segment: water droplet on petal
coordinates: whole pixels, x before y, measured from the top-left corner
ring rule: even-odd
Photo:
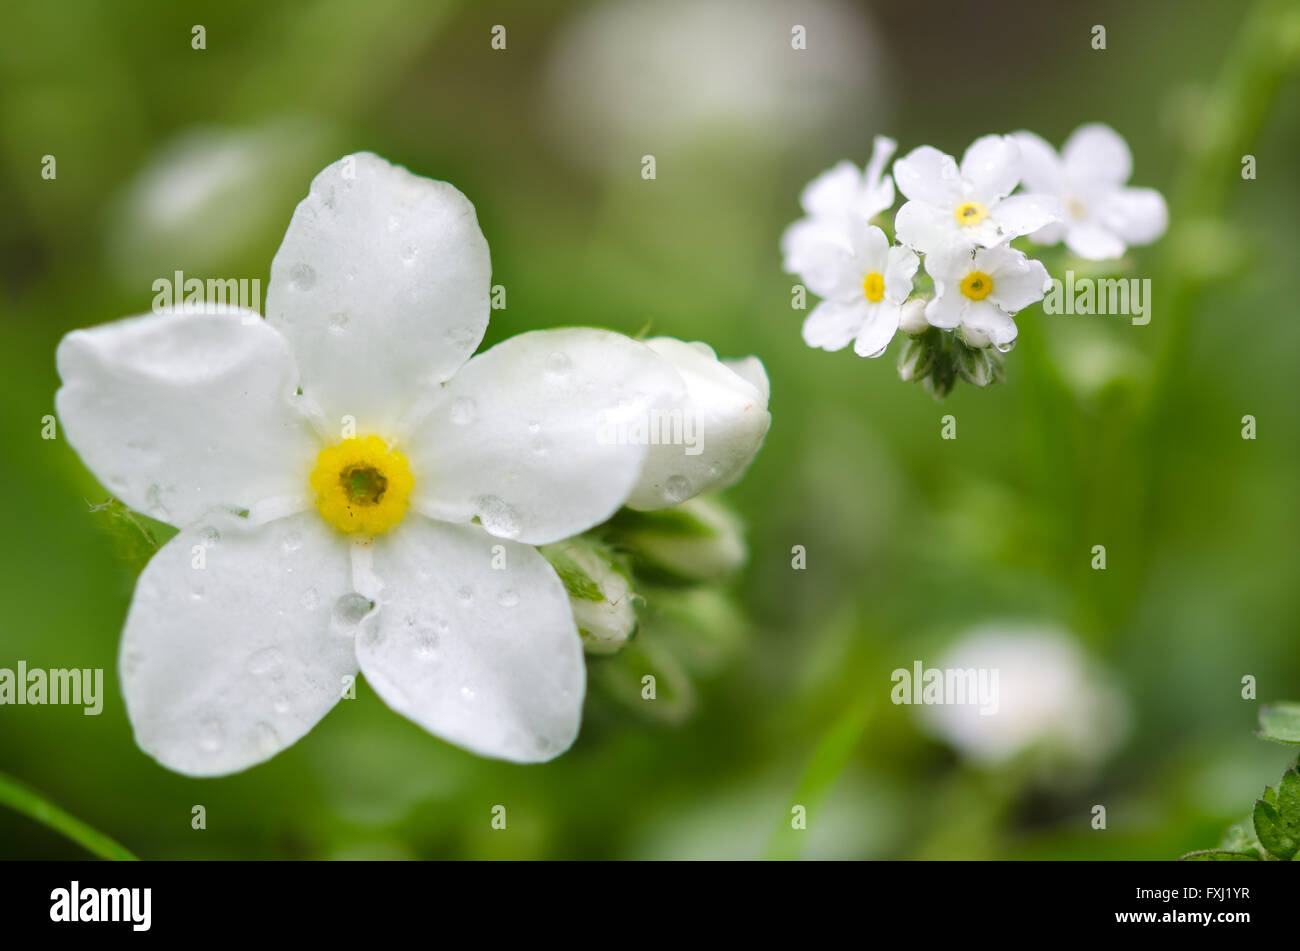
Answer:
[[[249,671],[256,676],[264,676],[271,673],[283,663],[283,657],[282,652],[275,648],[266,648],[252,655],[249,660],[248,665]]]
[[[299,263],[291,267],[289,274],[291,285],[294,289],[301,292],[310,290],[316,284],[316,273],[312,267],[304,263]]]
[[[452,401],[449,413],[450,418],[453,423],[459,425],[467,425],[475,419],[476,413],[476,403],[468,397],[459,397]]]
[[[283,549],[286,553],[295,551],[301,548],[302,542],[302,536],[297,532],[290,532],[284,537],[282,545]]]
[[[316,609],[320,603],[320,597],[317,588],[312,587],[303,593],[301,600],[303,608],[310,611]]]
[[[347,628],[354,627],[360,623],[373,608],[373,602],[358,593],[352,593],[341,597],[336,601],[332,613],[334,622],[341,627]]]
[[[471,587],[467,586],[461,586],[457,592],[457,596],[460,601],[467,604],[473,600],[473,591]]]
[[[546,358],[546,371],[553,375],[560,376],[566,375],[571,370],[572,364],[570,357],[566,354],[559,351],[554,351]]]
[[[286,695],[279,695],[273,703],[273,707],[276,712],[280,714],[285,714],[290,710],[291,704],[289,697]]]
[[[513,589],[506,589],[499,594],[498,601],[500,605],[507,608],[516,606],[519,602],[519,594]]]
[[[691,496],[691,487],[689,482],[684,476],[674,475],[667,480],[664,487],[665,498],[672,503],[680,503]]]
[[[208,548],[215,547],[220,541],[220,533],[214,526],[206,526],[199,531],[199,536],[201,544]]]
[[[478,516],[483,527],[492,534],[500,537],[509,538],[517,537],[522,530],[518,513],[515,509],[498,497],[494,496],[482,496],[477,499],[475,505]]]
[[[224,731],[221,721],[216,717],[210,716],[203,719],[199,725],[199,744],[201,749],[207,752],[215,752],[221,749],[224,741]]]

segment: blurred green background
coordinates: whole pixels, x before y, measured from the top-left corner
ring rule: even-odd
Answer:
[[[1252,13],[1243,0],[1003,4],[814,2],[440,3],[419,0],[163,3],[16,0],[0,33],[0,484],[4,485],[0,667],[105,667],[105,712],[88,718],[76,707],[0,707],[0,766],[144,858],[550,857],[1165,858],[1210,845],[1282,771],[1290,753],[1252,738],[1258,703],[1241,699],[1241,676],[1255,675],[1261,700],[1300,698],[1300,585],[1296,585],[1300,427],[1295,155],[1300,153],[1300,37],[1288,3],[1245,55],[1231,52]],[[106,497],[64,441],[39,438],[57,387],[53,351],[67,330],[150,309],[152,280],[172,275],[266,278],[291,212],[319,168],[360,148],[455,184],[475,203],[509,307],[494,313],[485,346],[524,330],[582,323],[706,340],[724,356],[759,355],[771,376],[773,429],[751,472],[728,496],[747,521],[752,561],[734,589],[737,641],[726,660],[690,677],[687,709],[666,718],[593,694],[575,749],[547,766],[521,767],[485,761],[443,744],[388,710],[364,685],[304,739],[269,763],[228,779],[196,781],[165,771],[134,746],[115,675],[117,642],[137,569],[89,505]],[[1134,181],[1170,197],[1172,229],[1157,246],[1132,251],[1122,267],[1153,280],[1153,323],[1024,312],[1003,386],[958,389],[943,405],[896,377],[897,342],[876,362],[805,348],[776,245],[806,181],[844,156],[863,162],[877,133],[959,154],[977,135],[1030,128],[1056,144],[1088,120],[1112,124],[1134,149]],[[1089,768],[977,767],[920,730],[912,708],[889,703],[890,671],[936,658],[971,627],[1007,622],[1067,629],[1123,691],[1131,725],[1122,746]],[[0,809],[0,858],[80,857],[83,850],[23,816]],[[1240,180],[1241,153],[1258,156],[1258,180]],[[794,23],[809,25],[808,50],[789,48]],[[793,803],[808,806],[807,831],[789,829]],[[1092,805],[1107,805],[1108,829],[1090,829]],[[508,830],[492,831],[490,809],[507,805]],[[942,415],[957,417],[958,439],[940,440]],[[1107,50],[1090,48],[1092,24],[1107,26]],[[1089,569],[1095,544],[1107,546],[1107,571]],[[207,830],[190,829],[193,805],[206,806]],[[1257,417],[1258,439],[1241,439],[1243,415]],[[791,570],[793,545],[806,546],[807,570]],[[657,179],[641,179],[642,155],[656,156]],[[41,179],[42,156],[56,157],[57,179]],[[505,51],[489,45],[495,24],[507,27]],[[192,25],[206,27],[206,49],[192,49]]]

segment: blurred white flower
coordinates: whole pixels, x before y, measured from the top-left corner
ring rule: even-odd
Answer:
[[[965,151],[960,168],[952,157],[930,146],[921,146],[894,163],[894,181],[907,200],[898,211],[895,221],[897,238],[919,252],[930,253],[947,251],[952,246],[973,244],[990,248],[1038,229],[1059,218],[1062,213],[1056,198],[1045,195],[1010,195],[1021,180],[1022,162],[1018,146],[1010,136],[988,135],[977,140]]]
[[[935,295],[926,308],[925,317],[932,326],[947,329],[961,327],[968,343],[978,347],[990,343],[1001,348],[1008,348],[1016,340],[1017,328],[1011,315],[1043,298],[1051,279],[1041,262],[1029,259],[1021,252],[1006,246],[983,248],[969,247],[951,247],[945,251],[928,254],[925,259],[926,271],[934,281]]]
[[[1130,245],[1150,244],[1164,234],[1168,224],[1168,210],[1163,196],[1153,189],[1125,187],[1132,172],[1132,156],[1125,140],[1110,127],[1096,122],[1079,127],[1067,140],[1060,155],[1043,139],[1029,131],[1015,134],[1023,160],[1022,184],[1027,193],[1055,197],[1063,208],[1063,218],[1028,235],[1032,241],[1050,246],[1063,240],[1072,253],[1087,259],[1100,260],[1120,257]]]
[[[863,12],[840,0],[659,0],[653,4],[629,0],[607,0],[588,7],[559,33],[549,58],[545,106],[555,141],[575,162],[595,168],[633,168],[644,153],[662,156],[696,143],[731,143],[728,154],[745,163],[758,154],[780,154],[815,143],[844,128],[843,115],[851,112],[856,123],[870,127],[880,119],[884,76],[873,28]],[[804,27],[807,49],[794,49],[792,29]]]
[[[237,128],[202,126],[183,130],[156,151],[110,205],[105,248],[112,270],[124,284],[146,281],[178,269],[199,273],[231,266],[258,240],[282,224],[282,196],[296,194],[298,181],[319,167],[318,158],[332,137],[327,127],[313,120],[281,117],[257,126]]]
[[[739,480],[759,450],[772,420],[768,410],[769,382],[761,361],[752,356],[739,360],[720,360],[712,348],[701,342],[688,342],[670,337],[653,337],[644,342],[680,376],[685,391],[679,398],[652,411],[682,421],[697,439],[690,444],[665,440],[650,446],[639,480],[625,504],[633,509],[650,510],[676,505],[699,494],[728,487]]]
[[[985,764],[1000,764],[1030,750],[1082,764],[1099,761],[1117,746],[1127,731],[1129,712],[1123,696],[1089,661],[1075,641],[1061,630],[1021,625],[994,624],[971,630],[934,665],[945,670],[997,670],[998,697],[995,714],[983,714],[978,703],[928,704],[916,709],[922,728],[951,745],[970,760]]]

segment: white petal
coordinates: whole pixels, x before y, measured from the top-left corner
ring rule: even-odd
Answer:
[[[457,526],[411,516],[374,546],[374,571],[381,588],[370,594],[377,608],[363,620],[356,653],[368,683],[390,707],[438,737],[481,755],[519,762],[547,761],[568,749],[578,732],[585,689],[583,650],[563,584],[535,548],[498,539],[474,526]]]
[[[1151,243],[1163,235],[1168,225],[1168,210],[1163,196],[1153,189],[1141,188],[1126,188],[1117,190],[1106,197],[1097,211],[1097,217],[1104,226],[1131,245],[1141,245]]]
[[[817,217],[827,217],[843,215],[853,211],[863,186],[863,172],[851,162],[844,160],[819,175],[808,184],[800,196],[801,205],[808,214]]]
[[[685,392],[679,375],[641,342],[607,331],[579,327],[518,334],[472,359],[437,396],[433,406],[403,444],[416,478],[411,504],[431,518],[463,523],[477,517],[490,533],[537,545],[575,535],[605,520],[619,508],[636,483],[648,446],[630,437],[639,422],[643,431],[655,410],[673,405]]]
[[[883,231],[878,227],[867,223],[864,219],[856,219],[849,224],[849,235],[854,254],[855,266],[851,289],[860,292],[862,287],[862,279],[869,271],[882,273],[886,270],[890,243]],[[850,290],[847,285],[840,290]]]
[[[257,315],[249,311],[213,308],[201,313],[172,311],[130,318],[68,334],[57,349],[57,364],[63,384],[56,396],[56,408],[69,442],[105,487],[133,509],[178,526],[188,524],[216,506],[243,509],[272,496],[305,493],[312,460],[319,449],[313,430],[295,404],[297,373],[285,339]]]
[[[954,244],[968,240],[950,210],[918,201],[909,201],[902,205],[895,218],[896,235],[899,241],[918,251],[929,254],[943,252]]]
[[[961,196],[961,178],[957,164],[953,158],[930,146],[921,146],[894,163],[894,179],[898,188],[909,200],[947,207],[955,205]]]
[[[1057,196],[1065,191],[1064,169],[1060,158],[1052,146],[1036,134],[1027,131],[1017,133],[1013,136],[1021,154],[1022,172],[1021,179],[1023,187],[1029,191]]]
[[[783,269],[789,273],[797,274],[811,291],[821,297],[833,296],[834,289],[842,283],[844,273],[852,268],[852,248],[847,232],[847,220],[842,216],[834,220],[805,218],[791,224],[782,235]]]
[[[936,296],[926,305],[925,316],[930,325],[943,329],[952,329],[961,324],[969,301],[954,284],[951,288],[944,288],[936,280]]]
[[[723,364],[754,386],[765,404],[770,398],[770,381],[761,360],[757,357],[752,355],[743,358],[729,359],[723,359]]]
[[[855,342],[855,354],[864,357],[877,357],[882,354],[897,331],[899,326],[901,311],[900,304],[887,300],[883,300],[867,307],[867,317]]]
[[[1056,245],[1062,241],[1067,231],[1067,224],[1062,221],[1055,221],[1028,234],[1028,239],[1035,243],[1046,246]]]
[[[1035,194],[1019,194],[1001,201],[989,216],[995,222],[1003,241],[1026,235],[1061,219],[1064,213],[1058,199],[1052,196]]]
[[[138,580],[121,643],[120,670],[127,709],[139,746],[169,769],[195,776],[224,775],[266,760],[302,737],[334,706],[357,671],[354,646],[356,619],[369,605],[352,593],[347,543],[314,513],[307,512],[259,526],[222,512],[181,531],[152,558]]]
[[[685,398],[669,409],[668,425],[659,427],[674,436],[680,428],[683,439],[659,439],[651,445],[640,478],[625,504],[644,511],[674,505],[704,492],[725,488],[740,479],[759,449],[772,420],[766,406],[769,387],[764,373],[763,386],[757,386],[719,360],[713,350],[703,343],[688,343],[668,336],[648,339],[645,343],[677,371],[686,385]]]
[[[897,149],[897,142],[889,137],[878,135],[873,138],[873,150],[864,175],[867,190],[866,199],[866,207],[859,207],[859,211],[867,218],[888,208],[893,205],[895,196],[894,181],[885,171],[886,165]]]
[[[833,351],[843,350],[855,338],[865,321],[867,300],[859,294],[858,298],[822,301],[815,307],[803,324],[802,335],[805,342],[810,347]]]
[[[1091,123],[1078,128],[1069,138],[1062,149],[1062,159],[1067,177],[1075,183],[1104,183],[1118,186],[1127,182],[1132,172],[1132,160],[1131,153],[1124,139],[1110,127],[1100,123]]]
[[[885,273],[885,298],[901,306],[913,290],[913,280],[919,268],[919,257],[907,247],[895,246],[888,249]]]
[[[992,205],[1010,194],[1019,182],[1021,175],[1021,158],[1015,141],[1011,136],[989,135],[976,140],[965,152],[960,167],[961,177],[970,190],[970,196],[987,205]]]
[[[1105,260],[1121,257],[1126,249],[1123,241],[1095,220],[1069,225],[1065,238],[1065,244],[1072,252],[1082,258],[1093,260]]]
[[[1017,336],[1017,328],[1013,319],[1002,311],[994,304],[986,300],[970,301],[963,315],[962,326],[987,336],[995,346],[1007,346],[1014,342]]]
[[[314,179],[309,195],[298,206],[272,265],[267,297],[267,318],[289,338],[300,369],[304,391],[334,420],[351,414],[361,429],[383,433],[423,386],[446,381],[465,361],[480,343],[489,317],[490,259],[472,204],[450,184],[419,177],[372,154],[359,152],[329,166]]]
[[[1014,314],[1035,302],[1041,300],[1050,284],[1050,278],[1045,267],[1040,261],[1028,258],[1022,253],[1013,249],[1006,249],[1009,253],[1007,257],[990,268],[993,286],[987,298],[1009,314]]]

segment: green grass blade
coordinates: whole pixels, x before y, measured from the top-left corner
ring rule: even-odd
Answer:
[[[0,803],[47,826],[80,845],[93,854],[103,859],[133,861],[137,860],[133,854],[113,840],[50,802],[39,793],[10,776],[0,772]]]

